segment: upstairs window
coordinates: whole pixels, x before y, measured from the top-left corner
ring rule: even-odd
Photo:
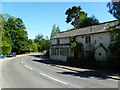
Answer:
[[[57,39],[57,45],[61,44],[60,43],[60,39]]]
[[[87,44],[91,43],[91,36],[85,36],[85,43]]]

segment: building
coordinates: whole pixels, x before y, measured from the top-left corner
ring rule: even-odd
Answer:
[[[117,24],[117,21],[115,20],[113,21],[111,21],[99,24],[100,25],[95,25],[87,27],[81,28],[74,30],[72,30],[61,32],[56,35],[52,38],[52,45],[50,47],[50,59],[54,60],[58,60],[66,62],[68,61],[69,57],[74,57],[75,53],[74,55],[75,52],[72,50],[70,48],[71,43],[70,40],[71,37],[74,37],[76,42],[84,44],[83,45],[83,49],[84,51],[82,52],[82,56],[87,57],[91,54],[89,53],[94,51],[94,55],[96,60],[101,61],[106,61],[108,57],[109,59],[110,53],[108,49],[109,45],[114,42],[114,40],[109,31],[106,30],[110,24],[112,26]],[[79,54],[78,57],[81,57],[81,54]]]

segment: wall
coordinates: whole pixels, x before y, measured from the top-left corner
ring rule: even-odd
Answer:
[[[67,56],[54,55],[50,55],[50,59],[60,61],[67,62]]]
[[[105,50],[101,47],[98,47],[95,51],[95,59],[98,61],[106,61],[107,59],[106,53],[107,54]],[[100,54],[100,55],[99,56],[99,54]]]
[[[61,38],[60,40],[61,42],[59,43],[64,44],[70,43],[70,42],[69,38]]]
[[[60,44],[66,44],[70,43],[70,42],[69,38],[61,38],[60,40]],[[57,39],[52,39],[52,45],[53,45],[57,44]]]
[[[101,42],[106,49],[109,47],[111,39],[110,33],[98,33],[100,34],[96,34],[92,35],[92,41],[96,43],[93,44],[93,46],[95,49],[100,45]]]
[[[110,46],[111,37],[110,33],[106,32],[108,33],[101,33],[89,35],[91,36],[91,43],[93,46],[95,50],[100,44],[101,42],[103,44],[105,48],[108,48],[109,44]],[[78,36],[77,35],[76,40],[78,43],[82,43],[83,45],[87,45],[85,42],[85,37],[86,35],[82,36]]]

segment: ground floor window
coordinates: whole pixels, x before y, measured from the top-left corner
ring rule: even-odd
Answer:
[[[63,48],[51,48],[51,55],[57,55],[68,56],[70,52],[69,53],[69,48],[65,48],[67,47]]]
[[[55,48],[51,48],[51,55],[56,55],[56,49]]]
[[[69,48],[63,48],[62,51],[62,55],[65,56],[69,55]]]

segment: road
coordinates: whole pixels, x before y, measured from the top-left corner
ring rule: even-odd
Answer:
[[[35,57],[35,55],[24,55],[26,56],[21,56],[14,58],[10,60],[5,60],[7,61],[2,62],[2,88],[118,88],[118,81],[116,80],[111,79],[107,79],[95,77],[81,77],[78,75],[74,73],[76,73],[75,71],[71,71],[66,69],[60,68],[47,64],[40,62],[35,62],[43,59]],[[36,55],[38,55],[37,53]]]

